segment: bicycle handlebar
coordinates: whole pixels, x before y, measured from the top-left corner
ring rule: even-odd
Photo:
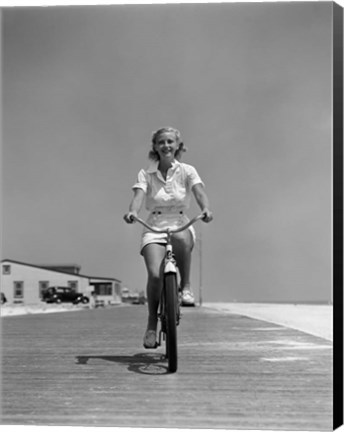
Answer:
[[[186,224],[180,227],[176,228],[159,229],[157,228],[152,227],[144,221],[138,217],[136,217],[132,216],[132,219],[138,222],[144,226],[152,232],[157,233],[162,233],[171,234],[180,232],[185,230],[188,228],[197,221],[204,218],[204,214],[200,214],[198,215],[193,218]]]

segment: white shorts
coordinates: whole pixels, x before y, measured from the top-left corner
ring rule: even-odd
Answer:
[[[177,228],[189,222],[189,218],[185,214],[183,211],[165,213],[162,211],[153,211],[149,216],[146,222],[150,225],[155,228],[161,229],[168,228]],[[166,244],[167,242],[167,234],[163,233],[156,233],[150,232],[146,227],[143,230],[140,247],[140,254],[146,245],[151,243]],[[195,228],[191,225],[188,229],[190,232],[193,240],[193,244],[195,244],[196,238]]]

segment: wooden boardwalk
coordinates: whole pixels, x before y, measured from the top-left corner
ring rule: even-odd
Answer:
[[[179,366],[177,374],[168,374],[162,348],[147,351],[141,346],[146,317],[146,306],[119,306],[114,308],[2,318],[2,413],[1,424],[141,427],[300,430],[332,430],[332,343],[323,339],[283,327],[237,315],[212,311],[202,308],[184,308],[179,334]]]

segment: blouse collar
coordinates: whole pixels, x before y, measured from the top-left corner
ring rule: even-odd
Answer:
[[[159,161],[152,161],[147,170],[147,173],[154,173],[158,171],[158,169]],[[172,170],[174,170],[176,168],[180,165],[180,162],[176,160],[175,159],[172,163]]]

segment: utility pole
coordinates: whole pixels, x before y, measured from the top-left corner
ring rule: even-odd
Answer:
[[[200,225],[199,236],[199,303],[201,307],[202,305],[203,300],[202,295],[202,288],[203,278],[202,259],[202,228]]]

